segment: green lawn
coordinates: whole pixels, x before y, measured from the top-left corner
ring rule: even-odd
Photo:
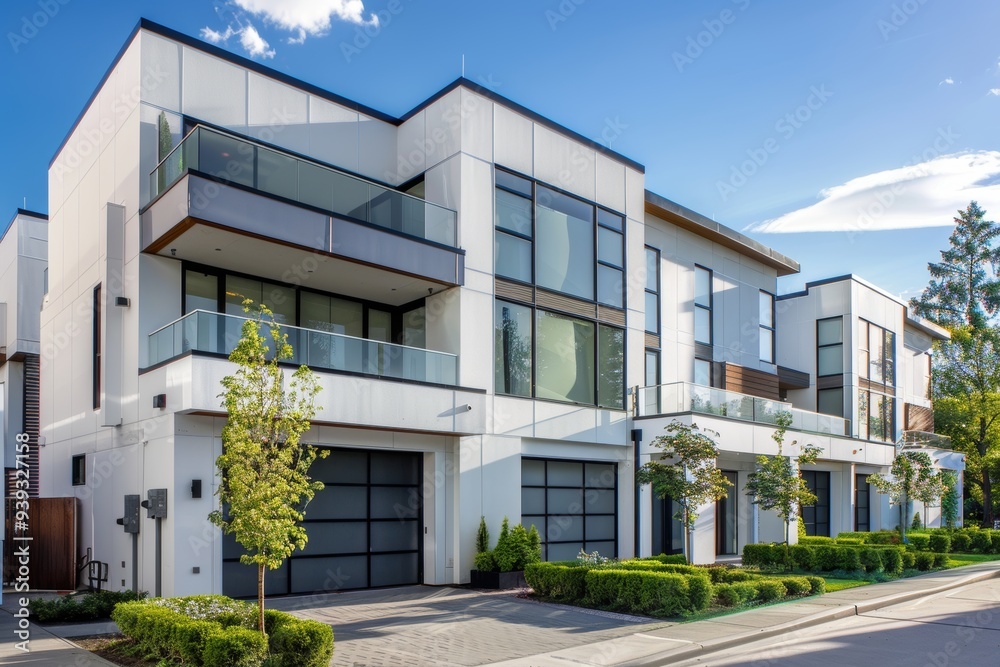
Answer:
[[[979,563],[1000,560],[1000,554],[951,554],[946,568],[952,568]]]
[[[826,592],[829,593],[867,585],[873,583],[872,581],[861,579],[852,579],[829,577],[823,577],[826,582]]]

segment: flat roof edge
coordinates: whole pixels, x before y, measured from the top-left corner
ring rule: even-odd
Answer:
[[[766,265],[776,269],[778,276],[785,276],[801,272],[800,264],[796,261],[749,237],[688,208],[653,192],[645,189],[645,199],[646,211],[667,221],[749,256]]]

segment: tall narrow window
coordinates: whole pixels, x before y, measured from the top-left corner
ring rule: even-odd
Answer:
[[[102,313],[102,287],[99,283],[93,290],[93,304],[92,311],[93,315],[92,364],[93,393],[92,400],[94,410],[99,409],[101,405],[102,381],[101,375],[102,361],[102,329],[101,325]]]
[[[507,172],[496,170],[495,242],[495,273],[500,276],[528,283],[533,281],[532,258],[533,224],[532,219],[532,186],[530,182]]]
[[[843,333],[842,316],[817,320],[817,351],[818,359],[817,366],[818,370],[817,375],[821,377],[826,376],[842,375],[844,371],[843,352]]]
[[[759,354],[761,361],[774,364],[775,352],[774,300],[774,295],[762,290],[759,294]]]
[[[703,359],[695,359],[694,364],[694,383],[703,386],[712,386],[712,381],[711,362]]]
[[[74,455],[71,460],[71,477],[72,485],[77,486],[86,484],[86,455]]]
[[[660,278],[659,273],[660,256],[658,250],[648,246],[645,248],[646,270],[645,299],[645,331],[656,334],[660,332],[659,293]]]
[[[652,387],[660,384],[660,352],[657,350],[645,350],[645,368],[644,385],[647,387]]]
[[[598,405],[609,408],[620,409],[624,408],[624,393],[625,385],[624,378],[625,334],[623,329],[598,324]]]
[[[531,361],[532,317],[531,308],[497,300],[495,304],[495,387],[496,393],[531,397]]]
[[[597,247],[598,251],[597,281],[598,285],[597,294],[598,302],[618,308],[624,308],[624,283],[623,279],[624,257],[624,217],[602,209],[598,209]]]
[[[694,294],[695,316],[694,330],[696,342],[708,345],[712,345],[712,309],[713,305],[712,284],[712,271],[703,267],[695,265],[695,289]]]

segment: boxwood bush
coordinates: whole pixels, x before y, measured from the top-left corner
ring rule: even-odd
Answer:
[[[675,616],[693,613],[707,608],[711,597],[711,583],[706,575],[686,575],[667,572],[654,572],[614,569],[590,569],[585,578],[588,602],[593,605],[620,611]]]
[[[48,600],[39,598],[30,601],[29,610],[32,617],[39,623],[74,622],[95,620],[109,617],[116,604],[145,598],[146,592],[137,594],[130,591],[102,591],[90,593],[75,594]]]
[[[574,564],[543,562],[528,565],[524,571],[526,582],[539,595],[553,599],[575,601],[583,599],[586,595],[585,577],[588,569]]]
[[[947,553],[951,551],[951,537],[946,533],[942,531],[935,531],[929,535],[929,550],[936,553]]]
[[[918,551],[928,551],[930,547],[930,536],[922,534],[908,534],[907,539],[914,549]]]
[[[902,555],[903,551],[902,547],[861,545],[843,545],[832,543],[821,545],[802,544],[790,546],[787,551],[784,544],[768,545],[746,545],[743,554],[744,566],[752,566],[767,570],[782,570],[789,568],[789,563],[800,570],[814,572],[841,570],[875,572],[883,570],[895,574],[901,572]]]
[[[992,552],[992,536],[990,531],[984,530],[976,530],[970,531],[971,539],[971,547],[974,552],[985,554]]]
[[[971,548],[971,538],[968,533],[961,531],[956,531],[951,537],[951,543],[952,551],[958,553],[968,553]]]
[[[265,612],[265,627],[269,632],[267,640],[252,625],[256,619],[254,605],[220,596],[193,596],[186,598],[157,599],[124,603],[116,606],[111,616],[123,634],[134,642],[139,652],[158,659],[205,667],[260,667],[266,659],[268,667],[320,667],[328,664],[333,651],[333,632],[329,626],[318,621],[302,620],[280,611],[269,610]]]

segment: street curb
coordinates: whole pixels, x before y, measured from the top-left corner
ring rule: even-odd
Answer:
[[[796,620],[765,628],[729,636],[714,642],[693,643],[690,647],[675,649],[641,659],[620,663],[618,667],[656,667],[662,665],[675,665],[679,662],[707,655],[738,646],[857,615],[932,595],[977,582],[1000,577],[1000,568],[969,575],[932,588],[893,594],[854,604],[846,604]]]

